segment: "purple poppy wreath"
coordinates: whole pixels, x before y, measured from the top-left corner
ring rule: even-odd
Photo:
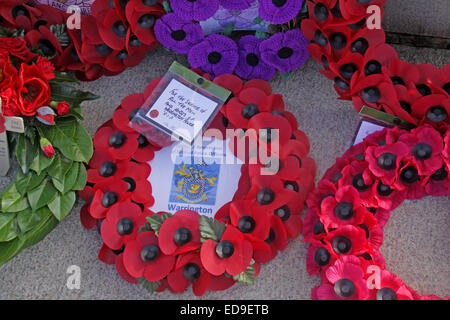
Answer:
[[[244,79],[262,79],[267,81],[273,78],[277,71],[287,75],[292,71],[297,69],[305,63],[309,56],[307,48],[309,41],[298,27],[271,36],[267,33],[258,31],[253,35],[244,35],[236,42],[223,34],[217,34],[205,35],[199,22],[207,20],[214,16],[218,10],[229,10],[236,14],[241,10],[255,7],[255,2],[258,1],[259,16],[255,20],[256,24],[258,20],[277,25],[288,23],[298,16],[304,4],[304,0],[173,0],[166,7],[168,13],[156,21],[154,29],[156,37],[166,48],[181,54],[187,54],[191,67],[199,69],[210,74],[212,78],[223,74],[234,73]],[[232,23],[225,29],[232,29]]]

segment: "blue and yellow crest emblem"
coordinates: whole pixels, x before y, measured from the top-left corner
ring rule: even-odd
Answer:
[[[189,165],[184,164],[180,165],[175,165],[174,168],[172,183],[172,189],[170,195],[170,202],[178,202],[194,204],[198,204],[215,205],[215,202],[220,165],[216,164],[209,165],[203,164],[191,164]]]

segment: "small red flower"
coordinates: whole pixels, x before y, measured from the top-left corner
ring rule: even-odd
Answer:
[[[332,254],[338,257],[342,255],[350,255],[363,254],[369,250],[367,239],[364,230],[355,226],[351,225],[346,225],[339,228],[328,233],[323,240],[326,244],[327,250]]]
[[[413,294],[411,292],[402,280],[388,270],[382,270],[380,276],[380,288],[376,288],[370,291],[370,300],[414,300]]]
[[[256,207],[252,206],[252,202],[247,200],[238,200],[232,202],[230,206],[230,218],[231,224],[244,234],[245,238],[251,241],[255,239],[260,240],[265,240],[269,234],[270,226],[270,220],[269,216],[266,211],[261,209],[260,207]]]
[[[284,185],[280,178],[274,175],[267,175],[261,176],[255,176],[251,178],[251,188],[244,199],[251,200],[254,206],[261,207],[265,210],[274,210],[280,207],[289,201],[293,195],[287,191],[292,191],[284,188]]]
[[[320,217],[322,221],[327,228],[338,228],[347,225],[357,225],[363,221],[366,214],[368,214],[367,210],[361,205],[359,193],[353,186],[347,185],[338,189],[335,196],[330,196],[322,200]]]
[[[139,206],[130,202],[121,202],[111,208],[103,221],[101,225],[101,232],[102,238],[106,245],[113,250],[117,250],[130,241],[135,239],[138,234],[139,228],[141,226],[146,222],[145,218]]]
[[[50,145],[46,145],[48,146],[43,146],[42,149],[46,157],[49,158],[53,157],[54,153],[54,148]]]
[[[179,255],[173,271],[167,277],[169,287],[172,292],[179,293],[183,293],[192,282],[193,293],[197,296],[202,296],[209,287],[212,276],[206,271],[201,262],[200,255],[195,252],[191,252]]]
[[[381,179],[384,184],[391,186],[397,177],[397,173],[400,166],[402,160],[407,156],[409,152],[409,148],[404,143],[400,142],[395,143],[386,145],[378,146],[372,146],[367,148],[365,155],[367,161],[369,165],[369,169],[372,173],[372,174]]]
[[[364,278],[364,271],[361,266],[358,258],[354,257],[345,257],[335,261],[334,265],[327,269],[326,274],[326,279],[330,282],[321,285],[316,292],[317,298],[322,300],[364,300],[368,298],[369,293],[366,281]]]
[[[64,101],[57,103],[57,111],[58,115],[62,116],[68,114],[70,110],[70,107],[68,103]]]
[[[414,129],[409,133],[406,133],[401,136],[399,140],[406,144],[410,150],[410,157],[418,168],[418,173],[421,175],[430,175],[442,167],[443,161],[441,156],[443,149],[443,141],[440,133],[431,127],[425,126],[421,126],[421,127]]]
[[[245,239],[242,233],[238,231],[235,227],[228,225],[219,242],[218,243],[211,239],[206,240],[202,245],[200,253],[201,260],[204,267],[211,275],[220,276],[226,272],[230,275],[237,275],[243,272],[249,265],[252,259],[253,249],[251,243]]]
[[[137,234],[136,238],[127,242],[123,255],[123,262],[125,268],[129,274],[136,278],[144,277],[148,281],[157,281],[166,277],[172,269],[175,263],[175,255],[165,255],[158,245],[158,239],[152,231]],[[138,228],[137,224],[134,228]]]
[[[156,19],[162,16],[164,12],[163,8],[158,2],[153,6],[148,6],[144,4],[141,0],[132,0],[127,4],[125,12],[127,19],[130,25],[132,31],[137,37],[143,43],[147,45],[151,45],[157,42],[153,31],[153,27]]]
[[[286,249],[287,243],[287,233],[282,221],[279,216],[273,215],[270,220],[270,227],[269,234],[265,241],[269,246],[269,250],[265,247],[254,247],[254,258],[256,262],[261,263],[265,263],[273,259],[277,255],[278,251],[282,251]]]
[[[308,274],[312,276],[322,272],[328,268],[329,266],[333,265],[336,260],[336,258],[332,255],[330,253],[326,248],[319,244],[315,244],[311,243],[307,250],[306,265]]]
[[[111,208],[115,205],[128,199],[130,196],[127,192],[128,188],[128,184],[122,180],[107,179],[102,182],[95,185],[93,191],[94,191],[94,195],[90,204],[89,208],[89,212],[93,218],[98,219],[106,218],[105,217]]]
[[[159,246],[163,253],[167,255],[176,255],[195,250],[201,247],[200,237],[199,222],[198,223],[199,215],[195,211],[187,210],[182,210],[177,212],[171,217],[165,220],[161,226],[158,236],[159,240]]]
[[[28,48],[25,40],[19,37],[15,37],[17,38],[0,38],[0,48],[8,51],[8,53],[16,57],[25,62],[28,62],[33,58],[37,56],[37,54],[31,52]]]
[[[249,120],[254,116],[261,112],[270,111],[270,106],[267,102],[267,96],[265,92],[260,89],[256,88],[247,88],[240,91],[238,95],[230,99],[228,103],[223,107],[224,113],[228,120],[237,128],[247,128]]]
[[[101,149],[106,149],[113,158],[117,160],[127,160],[131,158],[138,148],[139,144],[137,139],[139,135],[137,132],[123,132],[119,130],[112,126],[105,126],[97,131],[93,139],[94,147]]]

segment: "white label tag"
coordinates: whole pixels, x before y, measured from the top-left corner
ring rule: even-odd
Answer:
[[[0,176],[6,176],[10,167],[9,150],[7,136],[6,131],[0,133]]]
[[[202,215],[213,217],[218,210],[225,204],[231,201],[237,189],[241,173],[242,162],[233,155],[228,147],[228,142],[213,138],[208,140],[204,137],[203,145],[191,149],[181,142],[176,143],[155,153],[155,158],[149,163],[152,168],[151,173],[148,179],[152,185],[152,194],[155,200],[154,204],[150,209],[155,212],[161,211],[174,213],[180,210],[192,210]],[[180,150],[191,150],[191,152],[180,153]],[[234,163],[229,160],[234,159]]]
[[[359,127],[358,131],[354,140],[353,145],[355,145],[362,142],[364,138],[374,132],[379,131],[385,128],[385,127],[366,120],[362,120]]]
[[[170,82],[151,107],[145,116],[151,123],[168,134],[181,138],[191,144],[194,140],[202,131],[204,127],[215,113],[216,109],[219,107],[219,103],[200,93],[190,88],[176,79],[171,79]]]

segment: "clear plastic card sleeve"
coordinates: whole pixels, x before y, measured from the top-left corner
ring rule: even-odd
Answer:
[[[130,126],[145,136],[151,142],[162,147],[170,145],[175,141],[182,141],[192,145],[196,137],[202,134],[227,100],[231,92],[204,78],[175,61],[170,68],[130,122]]]

